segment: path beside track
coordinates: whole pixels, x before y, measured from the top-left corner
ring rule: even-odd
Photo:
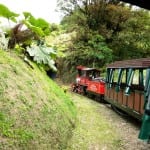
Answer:
[[[124,118],[115,113],[110,107],[109,105],[104,105],[83,96],[77,94],[71,93],[71,96],[77,108],[78,115],[77,116],[77,124],[75,129],[73,133],[73,136],[69,143],[68,148],[68,150],[128,150],[146,150],[150,149],[150,144],[148,145],[144,143],[137,138],[139,133],[140,123],[132,118]]]

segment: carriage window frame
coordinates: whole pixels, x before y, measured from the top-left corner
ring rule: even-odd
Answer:
[[[131,86],[133,79],[135,71],[135,69],[131,68],[129,68],[128,71],[127,76],[127,80],[126,84],[125,93],[126,96],[130,95],[131,91]]]
[[[145,101],[147,101],[149,93],[150,93],[150,68],[149,68],[147,69],[146,70],[146,74],[145,87],[144,89],[145,93]]]
[[[115,91],[118,92],[120,91],[120,87],[121,85],[124,72],[124,69],[123,68],[119,68],[118,70],[117,68],[118,74],[117,80],[116,84]]]
[[[107,84],[107,88],[112,88],[113,79],[114,73],[114,68],[108,68],[107,71],[107,80],[106,78]]]

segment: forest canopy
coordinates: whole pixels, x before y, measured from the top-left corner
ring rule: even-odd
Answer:
[[[58,0],[58,9],[65,14],[61,24],[64,28],[66,33],[75,33],[72,39],[72,43],[67,47],[65,52],[66,56],[63,61],[65,63],[62,65],[67,67],[65,68],[72,68],[69,70],[73,71],[76,65],[84,65],[92,67],[102,68],[112,61],[130,59],[134,58],[149,57],[150,55],[150,45],[149,41],[150,37],[150,20],[150,14],[148,10],[130,5],[117,0]]]

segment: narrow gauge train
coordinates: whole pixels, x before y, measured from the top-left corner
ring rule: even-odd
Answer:
[[[142,126],[140,131],[139,138],[143,140],[148,141],[150,140],[150,58],[145,58],[141,59],[138,59],[122,61],[117,61],[108,65],[107,68],[106,75],[105,79],[100,76],[100,70],[93,68],[88,68],[84,66],[77,66],[78,74],[76,78],[76,82],[72,84],[72,91],[82,94],[87,95],[91,94],[95,96],[99,101],[106,102],[110,104],[117,109],[127,113],[128,114],[140,120],[142,120]]]

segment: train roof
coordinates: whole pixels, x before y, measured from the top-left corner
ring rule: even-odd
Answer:
[[[101,71],[95,68],[84,68],[81,70],[90,71],[92,70],[97,71]]]
[[[82,69],[87,67],[80,65],[75,68],[82,70]]]
[[[139,59],[135,59],[129,60],[120,61],[116,61],[108,65],[107,68],[149,68],[150,66],[150,58],[143,58]]]
[[[83,66],[77,66],[76,68],[80,70],[89,71],[93,70],[96,71],[101,71],[98,69],[94,68],[90,68]]]

